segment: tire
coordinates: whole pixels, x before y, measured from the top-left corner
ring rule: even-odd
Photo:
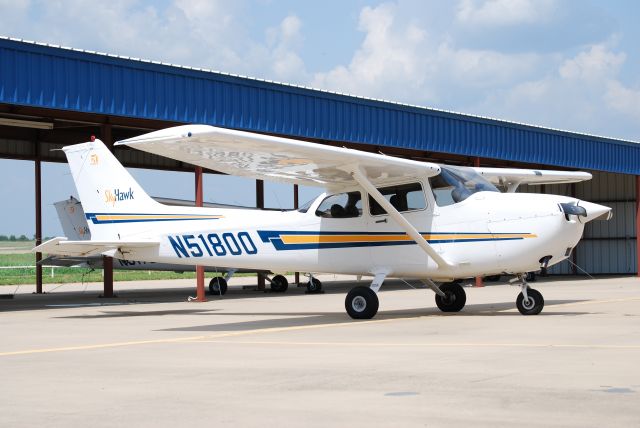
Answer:
[[[320,281],[316,278],[312,278],[307,284],[307,292],[311,294],[319,293],[322,289],[322,285]]]
[[[349,316],[354,319],[372,319],[376,314],[379,307],[379,301],[375,292],[368,287],[359,286],[350,290],[345,299],[345,309]]]
[[[436,294],[435,299],[436,304],[441,311],[446,312],[458,312],[463,309],[466,303],[466,294],[463,287],[457,283],[446,283],[440,286],[440,290],[446,294],[446,298]]]
[[[277,275],[273,277],[271,281],[270,288],[272,292],[284,293],[288,288],[288,282],[286,278],[282,275]]]
[[[226,280],[222,277],[214,277],[210,280],[209,287],[209,291],[211,295],[216,295],[218,296],[226,294],[227,288],[227,284]]]
[[[535,315],[539,314],[542,310],[544,306],[544,299],[541,293],[534,289],[530,288],[526,291],[529,298],[529,302],[525,302],[523,293],[521,292],[518,296],[516,300],[516,305],[519,311],[523,315]]]

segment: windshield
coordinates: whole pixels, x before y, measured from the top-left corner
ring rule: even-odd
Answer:
[[[468,168],[449,166],[441,166],[441,173],[438,175],[429,179],[432,190],[438,206],[445,206],[460,202],[466,199],[472,194],[483,191],[500,192],[496,187],[472,169]]]
[[[316,197],[315,197],[308,201],[296,210],[302,213],[306,213],[310,207],[315,201],[318,198]]]

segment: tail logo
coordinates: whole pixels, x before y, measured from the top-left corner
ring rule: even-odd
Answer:
[[[119,189],[105,190],[105,202],[114,206],[118,202],[120,202],[134,199],[133,191],[131,187],[126,191],[122,191]]]
[[[97,154],[91,154],[90,159],[90,165],[98,165],[99,161],[99,158]]]

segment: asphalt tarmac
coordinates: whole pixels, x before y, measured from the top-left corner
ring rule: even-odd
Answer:
[[[0,427],[229,426],[266,427],[388,426],[467,427],[519,426],[524,427],[640,427],[640,278],[620,277],[590,280],[566,279],[533,283],[546,299],[544,311],[538,316],[521,316],[513,303],[520,289],[506,284],[466,289],[468,305],[458,314],[442,314],[435,305],[433,293],[414,282],[391,281],[381,288],[379,315],[371,321],[353,321],[344,313],[344,295],[355,284],[327,275],[324,294],[312,295],[292,286],[286,294],[256,292],[238,286],[248,279],[233,280],[225,297],[211,297],[207,303],[188,302],[189,281],[164,281],[160,283],[116,283],[117,299],[97,299],[99,285],[47,287],[48,295],[31,295],[33,286],[1,287],[0,293],[16,293],[13,299],[0,299]]]

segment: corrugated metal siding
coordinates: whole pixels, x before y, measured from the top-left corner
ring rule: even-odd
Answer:
[[[488,119],[342,95],[245,78],[82,52],[4,39],[0,39],[0,102],[12,104],[150,119],[206,124],[293,136],[362,143],[534,163],[634,174],[640,174],[640,144],[545,129]]]
[[[2,146],[2,150],[3,154],[11,156],[22,157],[31,157],[35,156],[35,146],[33,142],[21,140],[2,138],[0,138],[0,145]]]
[[[611,207],[613,211],[613,218],[608,221],[592,221],[586,225],[583,238],[575,249],[576,259],[576,264],[590,274],[631,274],[637,272],[636,236],[635,180],[634,176],[599,172],[593,172],[594,179],[588,181],[575,184],[575,197],[588,201],[602,204]],[[548,194],[555,194],[571,196],[571,185],[559,185],[545,186],[544,192]],[[573,273],[573,268],[570,262],[565,261],[548,269],[550,274],[568,274]],[[543,190],[538,186],[522,186],[519,190],[523,192],[539,193]]]

